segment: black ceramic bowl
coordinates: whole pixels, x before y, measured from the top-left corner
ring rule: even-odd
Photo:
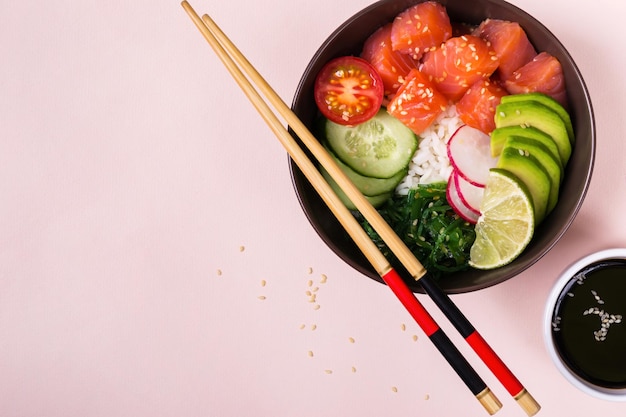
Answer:
[[[519,8],[502,0],[439,0],[446,7],[451,21],[477,25],[487,17],[518,22],[526,32],[529,39],[538,51],[546,51],[559,59],[563,68],[576,141],[571,158],[567,166],[559,201],[552,213],[539,225],[531,242],[522,254],[510,264],[500,268],[486,271],[470,270],[447,275],[440,280],[440,287],[448,293],[461,293],[482,289],[510,279],[530,267],[549,251],[563,235],[574,219],[584,199],[592,173],[595,154],[595,127],[592,106],[585,83],[573,59],[558,39],[541,23]],[[292,107],[303,123],[313,130],[318,111],[313,98],[313,88],[315,77],[325,63],[336,57],[346,55],[359,55],[364,42],[376,29],[389,22],[399,13],[420,0],[383,0],[373,4],[354,15],[332,33],[313,56],[302,77],[295,95]],[[322,239],[340,258],[365,275],[382,283],[381,279],[313,189],[294,162],[290,160],[290,167],[293,183],[302,208],[311,224]],[[414,292],[424,292],[409,275],[402,276]]]

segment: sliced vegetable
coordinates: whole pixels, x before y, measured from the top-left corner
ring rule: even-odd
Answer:
[[[480,207],[484,193],[484,186],[478,186],[471,183],[459,175],[455,170],[452,179],[456,184],[457,189],[462,201],[473,211],[480,215]]]
[[[572,150],[572,145],[568,135],[566,126],[560,116],[548,107],[535,101],[523,101],[517,102],[501,103],[497,108],[495,119],[496,127],[498,128],[508,126],[528,126],[536,128],[551,136],[558,148],[562,165],[565,166],[570,158]]]
[[[439,92],[432,81],[417,69],[413,69],[409,73],[404,83],[397,92],[395,96],[388,105],[388,112],[407,126],[417,135],[421,134],[437,117],[448,105],[447,99]]]
[[[479,213],[470,207],[466,203],[461,196],[458,187],[458,182],[451,178],[447,184],[446,193],[446,197],[448,202],[454,211],[462,218],[472,224],[476,223],[479,217]]]
[[[376,196],[393,191],[406,175],[406,171],[401,170],[395,175],[389,178],[376,178],[364,176],[356,172],[345,164],[330,151],[329,153],[347,176],[361,193],[371,197]]]
[[[459,175],[472,184],[479,186],[484,186],[489,175],[489,169],[495,167],[498,159],[491,156],[490,139],[488,135],[481,131],[467,125],[463,125],[454,133],[448,142],[447,146],[448,156],[452,165]]]
[[[386,96],[391,96],[395,94],[398,89],[403,83],[410,70],[417,67],[417,62],[411,56],[392,50],[391,37],[391,22],[376,31],[367,39],[362,50],[361,57],[371,63],[381,77],[384,85],[384,92]]]
[[[337,183],[323,167],[321,167],[320,171],[325,180],[327,181],[331,188],[346,207],[350,210],[357,210],[356,206],[350,199]],[[387,192],[379,195],[371,196],[364,196],[366,200],[368,200],[372,206],[376,208],[381,206],[388,200],[393,196],[393,192]]]
[[[550,179],[550,192],[548,197],[548,201],[546,209],[546,216],[550,213],[556,205],[558,200],[560,185],[562,178],[562,170],[559,158],[552,155],[549,149],[539,141],[522,137],[513,136],[508,139],[505,145],[505,149],[510,148],[514,149],[521,155],[535,158],[540,165],[544,168]]]
[[[356,126],[350,127],[327,120],[325,124],[325,133],[327,142],[330,148],[338,158],[356,172],[364,176],[378,178],[391,178],[407,167],[417,147],[417,139],[414,133],[397,119],[388,114],[385,109],[381,109],[373,118]]]
[[[391,35],[392,44],[394,50],[410,55],[415,59],[419,59],[423,54],[431,48],[437,47],[452,36],[452,28],[448,14],[444,6],[437,2],[433,1],[428,1],[414,5],[401,13],[393,20]]]
[[[540,141],[558,160],[560,165],[562,166],[559,153],[558,148],[551,136],[540,130],[531,126],[521,126],[508,126],[495,129],[490,135],[491,141],[491,150],[492,156],[496,157],[499,156],[507,141],[511,137],[521,137]]]
[[[534,223],[537,225],[545,218],[552,185],[552,182],[549,174],[537,159],[533,155],[521,153],[516,149],[505,147],[500,156],[497,167],[511,173],[525,185],[531,195],[534,212]]]
[[[566,108],[553,98],[546,94],[535,92],[531,93],[508,95],[500,101],[506,103],[512,102],[535,101],[548,107],[558,114],[564,124],[571,142],[573,144],[575,140],[575,136],[571,118]]]
[[[317,106],[323,115],[334,122],[345,125],[356,125],[372,118],[379,110],[383,100],[383,82],[380,76],[372,65],[364,59],[351,56],[345,56],[334,59],[324,66],[317,76],[314,88],[314,95]]]
[[[534,234],[535,228],[532,199],[525,185],[517,178],[509,172],[498,169],[492,169],[486,186],[486,190],[481,209],[482,213],[475,228],[476,237],[470,251],[470,266],[479,269],[494,269],[510,263],[524,251]]]
[[[498,68],[499,60],[495,52],[485,40],[472,35],[465,35],[451,38],[439,47],[425,54],[420,70],[433,79],[438,90],[450,100],[455,102],[459,100],[472,84],[483,79],[488,79],[494,71]]]

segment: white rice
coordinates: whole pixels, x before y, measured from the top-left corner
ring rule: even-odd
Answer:
[[[463,123],[458,117],[455,106],[450,106],[420,135],[418,148],[415,153],[409,165],[408,174],[396,188],[396,193],[402,195],[406,195],[411,188],[415,188],[420,184],[427,184],[437,182],[447,182],[452,171],[452,167],[447,154],[447,143],[453,134]]]

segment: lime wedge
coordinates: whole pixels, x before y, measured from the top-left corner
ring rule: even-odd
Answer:
[[[503,169],[493,168],[490,172],[480,209],[481,214],[475,227],[476,239],[470,250],[470,266],[479,269],[494,269],[505,265],[511,262],[522,253],[532,238],[534,230],[534,216],[532,199],[525,185],[511,173]]]

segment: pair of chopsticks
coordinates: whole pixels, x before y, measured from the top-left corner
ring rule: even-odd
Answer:
[[[238,84],[285,148],[291,157],[368,260],[476,398],[489,414],[494,414],[502,407],[501,403],[426,310],[362,228],[348,209],[344,206],[317,169],[259,93],[259,90],[288,124],[318,161],[329,173],[415,279],[419,281],[426,292],[482,360],[526,413],[531,416],[539,412],[540,406],[451,300],[427,274],[426,270],[375,209],[358,190],[319,142],[207,14],[200,18],[186,0],[183,0],[182,6]]]

